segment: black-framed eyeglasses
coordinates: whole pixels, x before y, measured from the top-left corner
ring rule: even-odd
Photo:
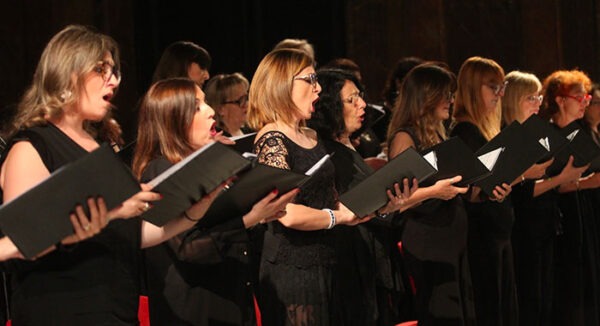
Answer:
[[[247,105],[248,101],[249,98],[247,94],[244,95],[235,100],[232,100],[223,102],[223,104],[235,104],[239,106],[240,107]]]
[[[499,95],[504,92],[508,83],[508,81],[505,81],[500,84],[484,84],[488,87],[493,91],[494,95],[498,96]]]
[[[574,95],[565,94],[567,95],[562,95],[562,97],[570,98],[573,99],[581,104],[589,104],[592,98],[592,95],[588,94],[582,95],[572,96]]]
[[[308,83],[315,89],[316,89],[318,81],[318,77],[317,77],[316,73],[311,73],[309,74],[300,76],[296,76],[292,79],[296,80],[300,80],[304,81]]]
[[[352,94],[345,99],[342,100],[342,102],[350,104],[355,105],[358,103],[358,99],[364,99],[365,93],[363,92],[358,92]]]
[[[526,100],[533,104],[540,103],[540,105],[543,101],[544,96],[542,95],[531,95],[526,97]]]
[[[107,62],[101,61],[93,68],[93,71],[101,75],[104,81],[107,83],[114,74],[118,84],[121,80],[121,73],[119,69],[115,66]]]

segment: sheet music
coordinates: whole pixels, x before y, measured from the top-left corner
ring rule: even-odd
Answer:
[[[502,147],[500,147],[480,156],[478,158],[486,167],[487,169],[491,171],[495,165],[501,153],[506,148]]]

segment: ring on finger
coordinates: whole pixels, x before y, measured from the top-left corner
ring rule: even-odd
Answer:
[[[149,210],[150,208],[150,204],[147,202],[145,202],[143,208],[142,206],[141,211],[143,211],[144,212]]]
[[[89,223],[87,224],[82,226],[83,230],[86,231],[90,230],[91,226]]]

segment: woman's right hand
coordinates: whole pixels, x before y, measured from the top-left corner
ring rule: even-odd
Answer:
[[[224,189],[229,187],[232,182],[234,178],[232,177],[227,180],[220,185],[212,191],[203,197],[186,210],[186,213],[192,221],[199,221],[205,214],[214,201],[223,190]]]
[[[340,224],[349,225],[351,226],[366,222],[373,218],[375,216],[372,214],[362,218],[360,218],[353,213],[353,212],[340,202],[339,203],[338,210],[333,211],[336,218],[336,225]]]
[[[298,187],[288,192],[277,198],[278,192],[276,188],[253,206],[250,212],[243,216],[243,221],[246,228],[249,228],[259,223],[266,223],[283,217],[286,213],[286,205],[292,201],[294,197],[298,194],[300,190]]]
[[[590,165],[586,165],[582,167],[576,167],[573,165],[574,157],[570,156],[568,161],[560,173],[557,178],[561,180],[561,184],[572,182],[576,182],[580,179],[582,174],[586,171],[589,166]]]
[[[458,187],[453,185],[462,180],[462,176],[458,175],[451,178],[439,180],[435,183],[432,187],[434,191],[434,198],[445,200],[449,200],[453,198],[458,194],[463,194],[468,191],[468,187]]]
[[[85,240],[94,236],[100,232],[109,222],[106,205],[104,200],[101,196],[96,199],[91,197],[87,201],[90,213],[89,218],[85,213],[81,205],[76,206],[74,213],[70,214],[70,219],[73,226],[74,234],[68,236],[62,239],[61,243],[64,245],[70,245]]]
[[[547,168],[553,163],[554,159],[554,158],[542,163],[533,165],[527,170],[523,173],[522,178],[525,179],[531,179],[535,180],[540,179],[545,175],[546,171]]]

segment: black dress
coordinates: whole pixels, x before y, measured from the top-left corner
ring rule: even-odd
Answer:
[[[413,277],[416,290],[416,309],[419,325],[475,325],[475,315],[473,303],[473,292],[467,256],[467,215],[460,195],[450,200],[431,199],[414,208],[408,210],[403,213],[406,223],[402,238],[408,272]],[[411,136],[417,149],[424,150],[420,145],[412,130],[401,130]]]
[[[561,234],[557,237],[555,258],[556,262],[556,268],[554,306],[554,325],[600,325],[600,313],[599,300],[600,286],[599,282],[600,272],[598,268],[599,255],[598,248],[598,237],[596,223],[598,205],[597,198],[594,193],[597,189],[583,190],[560,194],[558,200],[558,204],[562,213],[561,226]],[[583,124],[581,129],[589,131]]]
[[[413,308],[408,299],[412,295],[407,292],[403,282],[403,274],[404,270],[397,245],[396,228],[391,215],[388,222],[377,219],[355,226],[348,226],[340,225],[335,228],[337,263],[334,267],[334,285],[342,300],[336,303],[335,308],[340,317],[340,325],[390,325],[398,323],[409,318],[401,313],[401,308],[408,312]],[[374,172],[372,168],[366,164],[361,156],[355,151],[336,141],[325,139],[324,144],[330,154],[336,173],[335,184],[338,191],[343,193],[355,186]]]
[[[256,325],[253,300],[254,287],[258,279],[258,252],[254,249],[260,245],[262,238],[261,225],[247,231],[241,218],[237,217],[210,228],[203,227],[201,222],[190,230],[169,240],[163,244],[144,250],[147,290],[149,301],[150,321],[152,325],[188,326],[209,325],[219,326],[232,325]],[[150,180],[171,166],[169,161],[161,157],[151,161],[142,176],[142,181]]]
[[[13,325],[138,325],[139,269],[139,259],[141,235],[141,219],[134,218],[125,220],[120,219],[113,221],[97,236],[64,249],[52,252],[33,262],[25,261],[11,261],[6,263],[12,281],[11,314]],[[52,124],[40,127],[34,127],[18,133],[12,143],[21,140],[29,141],[36,149],[47,169],[51,172],[87,154],[85,150]]]
[[[515,261],[515,271],[518,297],[520,325],[530,325],[534,326],[551,325],[552,321],[552,309],[554,290],[554,248],[557,229],[561,214],[557,203],[559,196],[556,190],[550,190],[537,197],[533,197],[534,181],[528,180],[514,186],[511,195],[515,213],[515,222],[512,237]]]
[[[332,268],[336,262],[334,237],[332,230],[301,231],[287,228],[277,221],[270,222],[265,235],[260,267],[259,300],[263,325],[339,325],[332,312],[332,305],[336,300],[332,284]],[[258,162],[272,166],[304,173],[327,153],[321,142],[312,148],[302,148],[279,131],[268,131],[255,142],[255,152],[258,156]],[[318,209],[327,208],[336,209],[337,193],[334,186],[334,166],[328,161],[310,180],[301,187],[301,191],[295,198],[295,203]]]
[[[511,236],[514,220],[514,214],[511,199],[507,197],[502,203],[486,200],[479,202],[465,202],[468,218],[468,241],[467,246],[474,293],[475,308],[478,326],[494,325],[518,325],[518,309]],[[467,122],[460,122],[451,130],[451,136],[458,136],[475,152],[487,142],[479,130],[474,124]]]

